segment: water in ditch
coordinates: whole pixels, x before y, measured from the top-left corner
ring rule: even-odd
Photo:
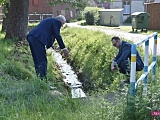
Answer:
[[[70,97],[75,98],[82,98],[86,97],[86,95],[82,89],[82,87],[83,87],[81,82],[78,80],[78,76],[76,74],[73,69],[62,56],[59,51],[56,50],[52,48],[50,48],[49,51],[52,52],[54,58],[59,67],[61,72],[63,76],[63,81],[67,86],[71,88],[71,94],[72,96]]]

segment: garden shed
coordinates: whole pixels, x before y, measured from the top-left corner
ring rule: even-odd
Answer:
[[[147,12],[148,13],[150,14],[150,17],[148,29],[153,30],[160,30],[160,23],[159,25],[160,19],[160,3],[148,3],[146,4]]]
[[[100,19],[100,25],[114,26],[118,26],[122,24],[123,22],[123,9],[101,9],[100,11],[99,9]]]

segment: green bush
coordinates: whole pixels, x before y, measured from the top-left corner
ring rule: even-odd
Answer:
[[[98,25],[99,23],[99,12],[98,11],[102,8],[94,7],[86,7],[84,10],[84,11],[83,15],[86,16],[86,14],[90,14],[87,16],[91,16],[91,21],[92,19],[91,23],[88,24],[90,25]],[[88,22],[89,17],[85,17],[86,22]]]
[[[89,12],[88,12],[85,14],[86,24],[90,25],[94,25],[94,18],[93,13]]]
[[[80,11],[78,15],[77,14],[77,19],[78,21],[86,19],[85,18],[84,11]]]
[[[127,16],[127,19],[123,22],[126,23],[131,23],[132,21],[131,22],[132,18],[130,15],[128,18]]]

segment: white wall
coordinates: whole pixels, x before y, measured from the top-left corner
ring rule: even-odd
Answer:
[[[142,1],[132,1],[131,6],[131,14],[135,12],[144,12],[144,2]]]
[[[131,0],[131,7],[130,5],[131,9],[130,13],[131,11],[131,14],[135,12],[144,12],[145,8],[144,4],[144,0]],[[110,7],[108,8],[112,9],[123,8],[123,4],[122,0],[114,0],[114,2],[110,2]],[[131,15],[123,15],[123,20],[124,20],[129,16]],[[155,0],[155,2],[160,2],[160,0]]]
[[[156,0],[153,2],[160,2],[160,0]]]
[[[113,2],[110,2],[110,4],[109,8],[112,9],[117,9],[122,8],[122,1],[117,1]]]
[[[114,25],[118,26],[122,24],[123,22],[123,9],[101,9],[103,10],[99,10],[100,16],[100,24],[103,25],[110,25],[110,21],[112,26],[113,25]]]

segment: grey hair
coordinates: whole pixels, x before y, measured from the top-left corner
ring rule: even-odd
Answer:
[[[61,21],[62,21],[66,22],[66,18],[62,15],[58,15],[56,18]]]

